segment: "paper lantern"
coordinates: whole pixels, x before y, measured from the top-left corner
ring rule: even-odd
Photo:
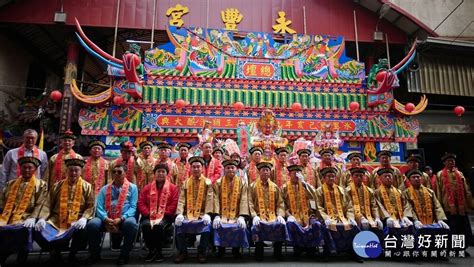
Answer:
[[[114,104],[119,106],[124,104],[125,103],[125,99],[121,96],[114,96],[113,101]]]
[[[407,103],[405,106],[405,110],[411,113],[411,112],[415,110],[415,105],[412,103]]]
[[[358,102],[354,101],[350,103],[349,106],[350,111],[354,112],[358,110],[359,110],[360,104]]]
[[[183,108],[186,104],[186,103],[183,99],[180,99],[176,100],[175,104],[177,108]]]
[[[235,102],[233,105],[234,109],[238,111],[242,110],[244,108],[244,104],[243,103],[239,101],[240,102]]]
[[[292,104],[291,108],[293,112],[298,112],[302,110],[302,105],[300,103],[296,102]]]
[[[459,117],[463,115],[465,111],[465,108],[462,106],[457,106],[454,108],[454,112],[458,117],[459,115]]]
[[[57,90],[55,90],[50,93],[50,99],[55,102],[59,102],[62,98],[62,96],[63,96],[61,92]]]

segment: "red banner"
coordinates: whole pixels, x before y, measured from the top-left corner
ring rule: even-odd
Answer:
[[[211,122],[211,127],[215,129],[237,129],[237,126],[242,122],[248,126],[251,122],[257,122],[258,118],[219,117],[208,117],[169,115],[162,115],[157,118],[157,125],[162,128],[201,128],[206,120]],[[288,131],[319,131],[323,129],[324,125],[332,124],[334,130],[338,130],[340,132],[355,132],[355,123],[350,120],[314,120],[292,119],[281,119],[279,122],[283,130]]]
[[[269,78],[273,77],[275,71],[274,66],[270,64],[260,63],[245,63],[243,66],[243,75],[246,77],[267,78]]]

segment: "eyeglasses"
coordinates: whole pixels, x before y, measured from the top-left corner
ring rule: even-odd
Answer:
[[[123,172],[124,171],[115,170],[111,173],[116,174],[122,174]]]

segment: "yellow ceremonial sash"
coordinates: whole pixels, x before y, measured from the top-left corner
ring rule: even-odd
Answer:
[[[414,203],[416,213],[418,217],[422,224],[432,224],[433,222],[433,214],[432,210],[431,199],[428,190],[423,186],[419,187],[422,192],[425,204],[426,205],[422,208],[416,192],[412,185],[408,189],[412,199]]]
[[[300,206],[298,207],[295,195],[295,191],[293,188],[291,181],[288,181],[287,184],[290,206],[290,212],[297,220],[300,223],[304,226],[308,224],[309,222],[309,211],[307,203],[306,194],[303,184],[299,181],[297,185],[300,203]]]
[[[201,175],[199,179],[199,186],[196,200],[194,203],[194,195],[193,193],[194,189],[193,185],[194,181],[194,177],[192,177],[188,178],[187,183],[186,201],[187,203],[187,216],[189,220],[195,220],[199,218],[201,211],[202,202],[204,195],[205,182],[206,178],[205,177]]]
[[[34,174],[28,182],[22,197],[19,204],[15,206],[16,199],[20,185],[22,181],[21,175],[13,184],[9,193],[5,207],[0,217],[0,221],[4,224],[13,224],[21,222],[21,219],[29,204],[32,196],[35,189],[36,179]],[[14,205],[16,209],[13,209]]]
[[[344,215],[341,199],[341,196],[339,190],[337,186],[333,184],[333,190],[335,198],[337,214],[337,217],[334,213],[331,198],[329,189],[326,183],[324,183],[323,186],[323,190],[324,198],[328,214],[331,220],[335,220],[338,218],[342,221],[344,225],[348,224],[347,220]]]
[[[363,215],[361,211],[359,196],[357,189],[354,182],[350,182],[351,187],[353,204],[355,215],[356,220],[359,221]],[[371,215],[370,201],[370,197],[368,189],[363,185],[361,185],[363,191],[364,203],[364,211],[366,219],[368,220],[371,225],[375,226],[375,223]]]
[[[222,179],[222,192],[221,196],[222,210],[221,208],[222,219],[227,222],[229,220],[233,220],[236,218],[237,208],[237,202],[239,197],[240,183],[240,178],[234,176],[233,181],[233,186],[231,199],[230,204],[230,209],[229,211],[228,200],[228,182],[227,180],[228,178],[224,176]]]
[[[68,180],[65,180],[62,185],[60,191],[60,211],[59,213],[60,229],[68,229],[73,221],[77,221],[81,204],[82,192],[82,183],[83,181],[81,177],[79,177],[76,183],[76,185],[72,203],[71,206],[72,206],[70,212],[68,207],[69,199],[69,187]]]
[[[263,190],[260,178],[258,178],[256,182],[256,191],[258,200],[259,214],[262,219],[266,221],[273,221],[276,219],[275,210],[275,192],[276,188],[272,183],[268,182],[269,187],[269,191],[268,193],[269,195],[268,208],[265,207],[265,202]]]
[[[396,220],[397,211],[395,210],[394,209],[390,201],[390,200],[386,189],[384,185],[380,186],[380,190],[384,204],[392,219]],[[399,192],[393,187],[389,188],[395,196],[398,213],[400,219],[403,218],[403,213],[401,201],[401,196]]]

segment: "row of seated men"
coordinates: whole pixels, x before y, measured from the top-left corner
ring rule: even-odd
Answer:
[[[347,188],[335,185],[337,169],[329,166],[321,169],[323,184],[317,189],[305,181],[301,165],[286,166],[290,177],[280,189],[271,179],[273,165],[268,162],[260,162],[257,166],[259,178],[250,185],[236,175],[239,162],[232,160],[223,161],[224,175],[214,183],[203,175],[205,160],[201,157],[189,158],[190,175],[179,188],[168,179],[169,167],[165,164],[158,164],[153,168],[154,180],[138,192],[137,186],[126,178],[128,170],[127,163],[116,164],[111,171],[112,182],[102,187],[95,200],[92,185],[82,178],[85,161],[81,159],[66,159],[66,178],[54,184],[49,193],[46,182],[34,176],[41,163],[36,157],[22,157],[18,159],[20,167],[18,178],[8,182],[0,201],[1,216],[0,221],[0,246],[2,264],[10,252],[17,252],[19,263],[25,263],[31,243],[31,236],[43,249],[51,251],[51,261],[57,263],[60,259],[60,251],[70,245],[68,261],[72,264],[77,264],[76,253],[88,246],[90,254],[87,262],[91,264],[100,261],[101,232],[121,233],[124,239],[117,264],[126,264],[138,229],[137,210],[142,216],[141,224],[149,254],[146,258],[147,262],[164,260],[161,251],[165,227],[174,222],[176,229],[176,244],[178,252],[175,262],[180,263],[187,259],[186,236],[201,234],[197,257],[198,262],[206,263],[206,251],[211,240],[219,249],[219,254],[224,253],[223,247],[231,247],[235,257],[240,257],[240,248],[248,246],[248,231],[256,247],[255,254],[257,262],[263,260],[264,241],[274,241],[274,255],[279,261],[283,259],[281,248],[284,241],[292,242],[296,254],[303,252],[311,253],[324,239],[324,255],[351,250],[353,236],[361,229],[373,231],[380,234],[384,226],[395,232],[401,231],[414,233],[423,228],[449,229],[444,212],[433,191],[422,185],[422,171],[413,170],[406,174],[411,185],[403,191],[393,186],[394,173],[392,168],[381,168],[377,171],[382,183],[375,192],[363,183],[366,170],[360,167],[350,168],[351,182]],[[470,206],[454,206],[457,212],[466,211]],[[246,222],[251,222],[250,232]]]
[[[169,157],[170,144],[159,143],[159,158],[155,159],[151,154],[153,143],[147,141],[140,144],[141,152],[137,157],[134,146],[130,142],[122,143],[120,157],[110,162],[106,161],[102,156],[106,144],[99,141],[92,141],[89,145],[90,155],[85,164],[82,177],[91,184],[94,196],[98,195],[99,191],[107,182],[112,180],[112,171],[114,166],[126,162],[127,168],[126,178],[137,185],[139,191],[154,179],[153,168],[158,163],[167,164],[169,171],[166,178],[180,188],[186,179],[190,175],[189,152],[191,145],[184,143],[178,144],[179,157],[173,161]],[[466,234],[468,243],[472,242],[467,211],[471,205],[472,199],[469,187],[462,173],[455,166],[455,154],[446,154],[442,159],[445,168],[431,178],[424,172],[422,178],[422,183],[425,187],[433,189],[447,215],[449,225],[454,226],[453,231]],[[36,177],[40,177],[47,182],[49,192],[55,183],[66,177],[65,158],[83,158],[79,154],[75,153],[73,149],[76,137],[69,131],[61,135],[61,150],[48,161],[46,154],[35,146],[37,139],[37,133],[33,130],[27,130],[24,134],[24,144],[19,148],[10,150],[6,155],[0,177],[0,188],[4,187],[4,182],[16,179],[19,168],[18,159],[22,155],[39,157],[42,162],[36,173]],[[323,161],[317,167],[309,161],[311,151],[307,149],[297,151],[299,158],[298,163],[303,167],[302,174],[306,182],[318,189],[324,181],[321,176],[321,168],[331,166],[336,168],[336,183],[344,188],[348,187],[351,180],[350,169],[354,167],[360,167],[364,157],[359,153],[351,153],[348,157],[350,163],[347,171],[342,171],[334,162],[333,157],[334,151],[326,149],[319,152]],[[376,171],[381,168],[391,168],[394,172],[394,186],[403,191],[409,184],[409,179],[402,175],[398,169],[392,166],[390,162],[391,154],[387,151],[379,151],[378,157],[380,164],[372,173],[366,171],[362,181],[373,189],[377,189],[382,181]],[[223,175],[222,156],[225,152],[220,148],[213,148],[211,143],[204,143],[201,148],[204,161],[203,173],[213,184]],[[245,160],[241,159],[239,154],[233,153],[230,158],[239,162],[236,175],[248,184],[255,182],[259,175],[256,165],[263,161],[263,150],[259,147],[250,148],[251,160],[248,165]],[[280,148],[275,150],[276,158],[271,160],[274,166],[271,171],[270,179],[280,188],[289,180],[289,173],[286,167],[289,150],[285,148]],[[419,156],[411,156],[406,160],[410,170],[418,169],[420,160]],[[453,208],[457,204],[460,208]]]

